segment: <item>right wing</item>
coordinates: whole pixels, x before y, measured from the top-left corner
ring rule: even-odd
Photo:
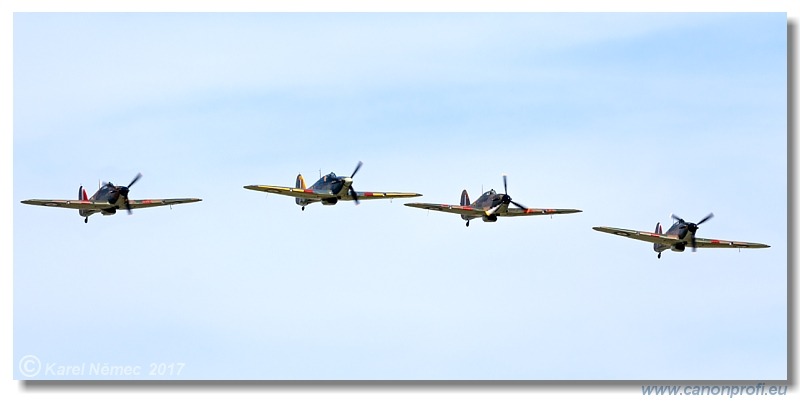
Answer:
[[[114,207],[113,205],[105,201],[75,200],[51,200],[32,199],[20,201],[24,204],[40,206],[54,207],[83,210],[93,210],[98,211]]]
[[[443,212],[452,213],[462,215],[480,217],[486,215],[486,211],[482,209],[476,209],[470,206],[453,205],[445,204],[416,203],[415,203],[407,203],[403,205],[411,207]]]
[[[652,243],[660,244],[668,246],[672,246],[673,244],[682,242],[684,242],[675,235],[670,235],[641,231],[608,227],[593,227],[594,230],[620,236]]]
[[[243,187],[250,190],[266,192],[276,194],[299,198],[314,200],[320,200],[327,198],[334,197],[334,195],[327,192],[325,193],[317,193],[311,189],[304,189],[278,186],[264,185],[248,185]]]

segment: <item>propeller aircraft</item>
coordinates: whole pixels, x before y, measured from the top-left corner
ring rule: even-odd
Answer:
[[[459,214],[466,223],[467,228],[472,219],[480,218],[485,222],[496,222],[499,217],[531,216],[578,213],[583,211],[575,209],[536,209],[528,208],[515,201],[508,195],[507,186],[507,176],[503,174],[504,194],[499,194],[492,189],[482,194],[478,199],[471,203],[466,189],[462,191],[461,196],[460,205],[421,203],[407,203],[406,206],[442,212]],[[512,204],[518,208],[511,208]]]
[[[311,203],[319,202],[325,205],[335,205],[339,200],[352,201],[358,206],[361,200],[403,198],[417,197],[422,195],[417,193],[387,192],[358,192],[353,187],[353,178],[363,164],[360,160],[350,176],[339,176],[332,172],[322,177],[311,186],[307,188],[303,176],[298,174],[295,187],[286,187],[267,185],[248,185],[243,187],[247,189],[294,197],[296,204],[301,206],[301,210]]]
[[[654,251],[658,253],[659,260],[663,251],[670,250],[677,252],[685,251],[687,244],[691,246],[693,253],[698,248],[769,248],[767,244],[700,238],[696,237],[696,233],[700,225],[715,216],[711,213],[696,223],[688,222],[675,215],[670,216],[676,221],[664,234],[660,222],[656,224],[655,232],[647,232],[607,227],[593,227],[594,230],[648,242],[653,243]]]
[[[24,204],[73,209],[77,209],[80,216],[85,217],[84,222],[88,224],[88,218],[95,213],[100,213],[104,215],[113,215],[120,209],[125,209],[130,216],[133,209],[172,205],[197,202],[202,199],[194,198],[156,199],[134,200],[129,199],[130,188],[142,177],[141,172],[126,186],[117,186],[110,183],[104,183],[93,196],[88,197],[84,187],[80,186],[78,194],[78,200],[61,200],[33,199],[20,201]]]

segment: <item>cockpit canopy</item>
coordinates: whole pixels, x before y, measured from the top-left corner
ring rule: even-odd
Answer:
[[[333,172],[330,173],[322,177],[321,180],[323,182],[328,182],[336,180],[338,176]]]

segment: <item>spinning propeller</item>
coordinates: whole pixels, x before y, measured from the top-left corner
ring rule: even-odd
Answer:
[[[143,175],[139,172],[127,186],[115,186],[111,183],[107,183],[115,189],[112,191],[117,192],[118,196],[124,196],[125,207],[129,215],[133,213],[128,198],[130,187],[136,183]]]
[[[505,204],[505,205],[512,204],[522,209],[528,209],[527,207],[512,200],[512,198],[508,195],[507,184],[507,175],[503,174],[504,193],[501,197],[501,203],[493,208],[487,211],[487,215],[493,215],[501,206]]]
[[[678,234],[680,239],[684,239],[687,233],[691,232],[693,236],[692,239],[692,249],[694,253],[696,250],[696,232],[700,225],[705,222],[714,217],[714,213],[710,213],[698,222],[697,223],[687,222],[681,218],[673,214],[672,213],[672,218],[678,221],[680,225]]]
[[[349,188],[349,193],[356,205],[359,205],[360,203],[358,199],[357,193],[351,185]],[[361,161],[359,161],[353,172],[349,177],[349,178],[353,179],[352,178],[359,170],[363,164]]]

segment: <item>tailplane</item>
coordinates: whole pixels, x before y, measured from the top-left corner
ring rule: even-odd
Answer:
[[[296,182],[295,187],[301,189],[306,189],[306,186],[305,181],[302,175],[298,173],[296,180]],[[297,205],[306,205],[305,200],[301,198],[295,198],[295,201]]]
[[[461,206],[465,206],[470,205],[470,200],[466,189],[462,191],[461,195],[460,204]]]

